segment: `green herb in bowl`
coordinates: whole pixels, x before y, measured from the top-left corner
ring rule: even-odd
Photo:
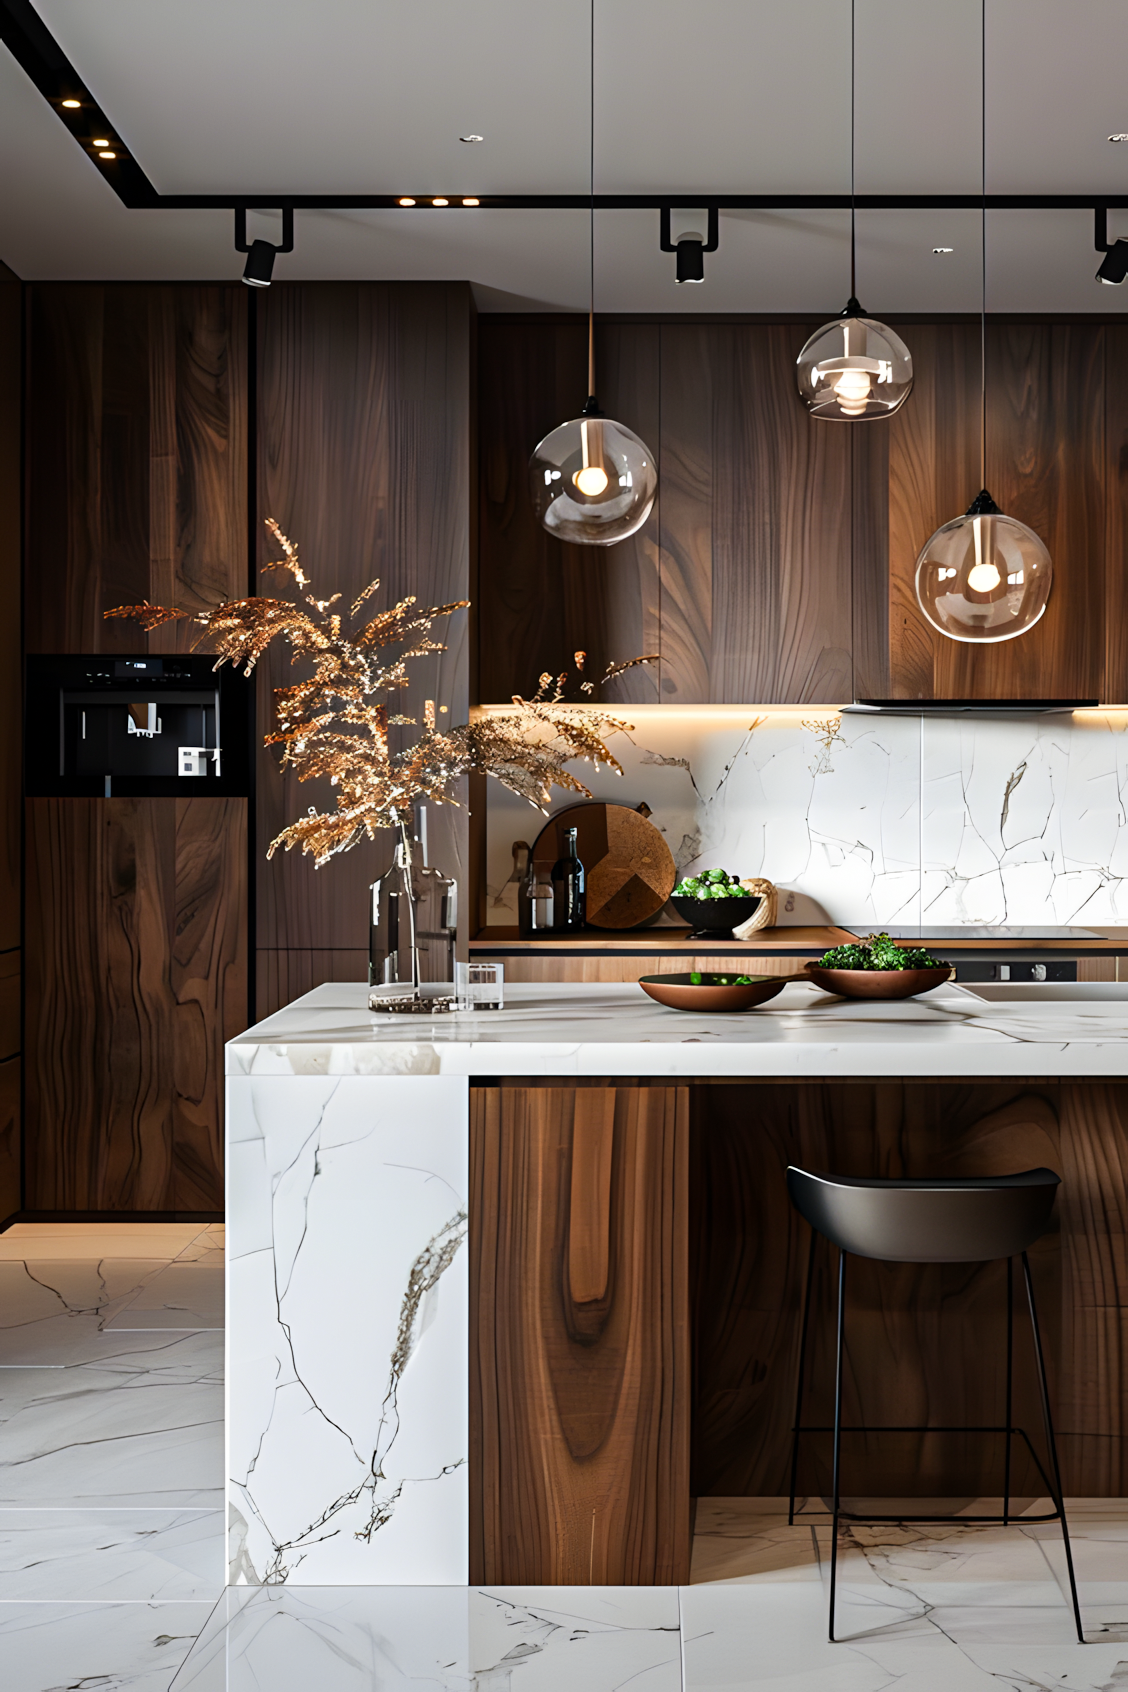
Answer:
[[[868,941],[850,944],[829,949],[818,961],[819,966],[825,968],[879,972],[947,967],[944,960],[940,960],[923,948],[902,948],[885,932],[869,936]]]

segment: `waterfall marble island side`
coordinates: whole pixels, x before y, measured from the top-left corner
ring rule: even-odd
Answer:
[[[764,1008],[738,1016],[688,1016],[657,1007],[632,985],[508,988],[503,1012],[415,1019],[369,1013],[362,984],[321,986],[227,1046],[229,1286],[228,1487],[231,1583],[460,1584],[469,1580],[659,1584],[688,1578],[690,1466],[700,1493],[783,1492],[780,1410],[791,1374],[799,1244],[775,1177],[789,1158],[888,1169],[887,1156],[974,1173],[989,1144],[1007,1166],[1051,1162],[1063,1174],[1061,1277],[1063,1324],[1059,1395],[1069,1408],[1071,1345],[1081,1374],[1103,1306],[1119,1308],[1128,1154],[1128,1023],[1122,1002],[1087,997],[1084,985],[1047,1003],[990,1004],[953,985],[906,1004],[845,1003],[795,983]],[[732,1210],[731,1226],[767,1241],[752,1274],[776,1288],[766,1300],[751,1282],[743,1303],[772,1307],[772,1336],[751,1339],[763,1385],[736,1432],[711,1406],[733,1400],[721,1377],[709,1380],[709,1315],[699,1316],[695,1418],[690,1429],[690,1312],[710,1309],[709,1276],[726,1274],[724,1207],[746,1179],[755,1216]],[[1098,1385],[1067,1421],[1067,1492],[1122,1491],[1119,1395]],[[1110,1263],[1098,1310],[1071,1268],[1082,1249]],[[946,1402],[936,1420],[982,1420]],[[705,1256],[692,1243],[703,1226],[718,1243]],[[718,1358],[736,1343],[717,1334]]]

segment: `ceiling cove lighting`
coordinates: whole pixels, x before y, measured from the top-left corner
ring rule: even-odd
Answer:
[[[706,208],[707,234],[703,235],[698,231],[684,231],[675,243],[671,241],[671,206],[662,206],[660,210],[660,251],[676,254],[675,279],[677,284],[705,282],[704,254],[715,252],[719,246],[719,213],[716,204]]]
[[[658,481],[654,457],[647,445],[625,425],[602,415],[595,394],[594,321],[594,134],[595,0],[591,0],[590,28],[589,265],[588,397],[580,417],[561,424],[537,444],[529,460],[530,486],[534,508],[543,527],[556,538],[576,544],[610,546],[640,529],[653,507]]]
[[[274,261],[277,254],[293,252],[294,246],[293,206],[284,206],[282,210],[283,222],[283,242],[276,246],[260,237],[248,244],[246,238],[246,208],[235,208],[235,249],[247,255],[242,279],[250,287],[267,287],[271,285]]]
[[[828,420],[855,422],[890,417],[904,404],[913,386],[913,365],[908,348],[891,328],[865,314],[856,296],[855,91],[856,30],[855,25],[855,0],[851,0],[850,81],[851,271],[850,297],[839,318],[820,327],[805,343],[796,361],[798,392],[813,417]]]
[[[1128,239],[1120,238],[1110,244],[1107,237],[1107,208],[1100,207],[1095,210],[1095,231],[1094,242],[1096,250],[1104,255],[1095,277],[1098,282],[1109,285],[1121,285],[1128,277]]]
[[[941,526],[927,541],[918,558],[915,581],[917,601],[930,624],[947,638],[964,643],[996,643],[1022,636],[1040,620],[1048,602],[1053,576],[1051,557],[1041,538],[1030,527],[1003,513],[986,488],[986,194],[985,182],[986,80],[985,0],[981,0],[982,98],[981,161],[982,192],[980,463],[981,490],[964,515]]]

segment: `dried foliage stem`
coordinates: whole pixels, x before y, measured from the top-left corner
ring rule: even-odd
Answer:
[[[422,723],[389,707],[409,684],[411,662],[446,649],[429,636],[433,622],[468,606],[467,600],[419,609],[414,595],[370,616],[365,610],[380,581],[371,581],[346,612],[339,608],[340,595],[317,599],[299,559],[298,550],[272,518],[265,524],[284,555],[264,568],[288,573],[298,589],[298,599],[251,596],[196,613],[148,604],[115,607],[105,617],[132,619],[148,632],[171,620],[189,618],[202,626],[194,647],[209,639],[218,667],[228,661],[249,675],[270,643],[280,636],[290,645],[293,663],[308,659],[313,671],[305,679],[275,690],[276,723],[264,743],[281,747],[281,763],[303,781],[325,776],[336,790],[336,809],[322,812],[313,807],[270,841],[268,858],[280,847],[311,853],[317,865],[388,827],[407,832],[416,800],[457,805],[452,786],[462,774],[487,774],[544,811],[553,786],[590,797],[590,790],[564,767],[580,759],[622,771],[603,737],[633,726],[598,706],[565,702],[568,673],[541,676],[532,698],[514,696],[513,707],[440,732],[431,700],[426,704]],[[654,661],[650,655],[609,666],[600,684],[581,682],[584,695],[638,664]],[[392,725],[415,727],[419,732],[409,745],[393,751],[388,735]],[[582,673],[586,654],[575,653],[576,668]]]

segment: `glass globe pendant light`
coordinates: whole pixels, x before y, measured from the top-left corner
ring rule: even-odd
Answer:
[[[530,487],[537,516],[546,530],[557,538],[575,544],[609,546],[635,533],[650,515],[657,489],[658,478],[653,454],[640,437],[622,423],[602,415],[595,396],[594,325],[594,0],[591,7],[591,118],[589,252],[590,259],[588,397],[580,416],[558,426],[538,443],[529,460]]]
[[[796,362],[799,393],[813,417],[851,422],[889,417],[903,405],[913,386],[913,366],[908,347],[892,329],[865,314],[856,296],[855,127],[855,3],[851,0],[851,288],[849,301],[840,316],[816,330],[803,347]]]
[[[1043,616],[1051,589],[1053,573],[1050,555],[1041,538],[1024,523],[1003,513],[986,488],[986,331],[985,56],[984,52],[982,187],[980,467],[981,490],[965,514],[943,525],[928,539],[917,560],[915,587],[918,602],[929,623],[947,638],[966,643],[996,643],[1024,635]]]

